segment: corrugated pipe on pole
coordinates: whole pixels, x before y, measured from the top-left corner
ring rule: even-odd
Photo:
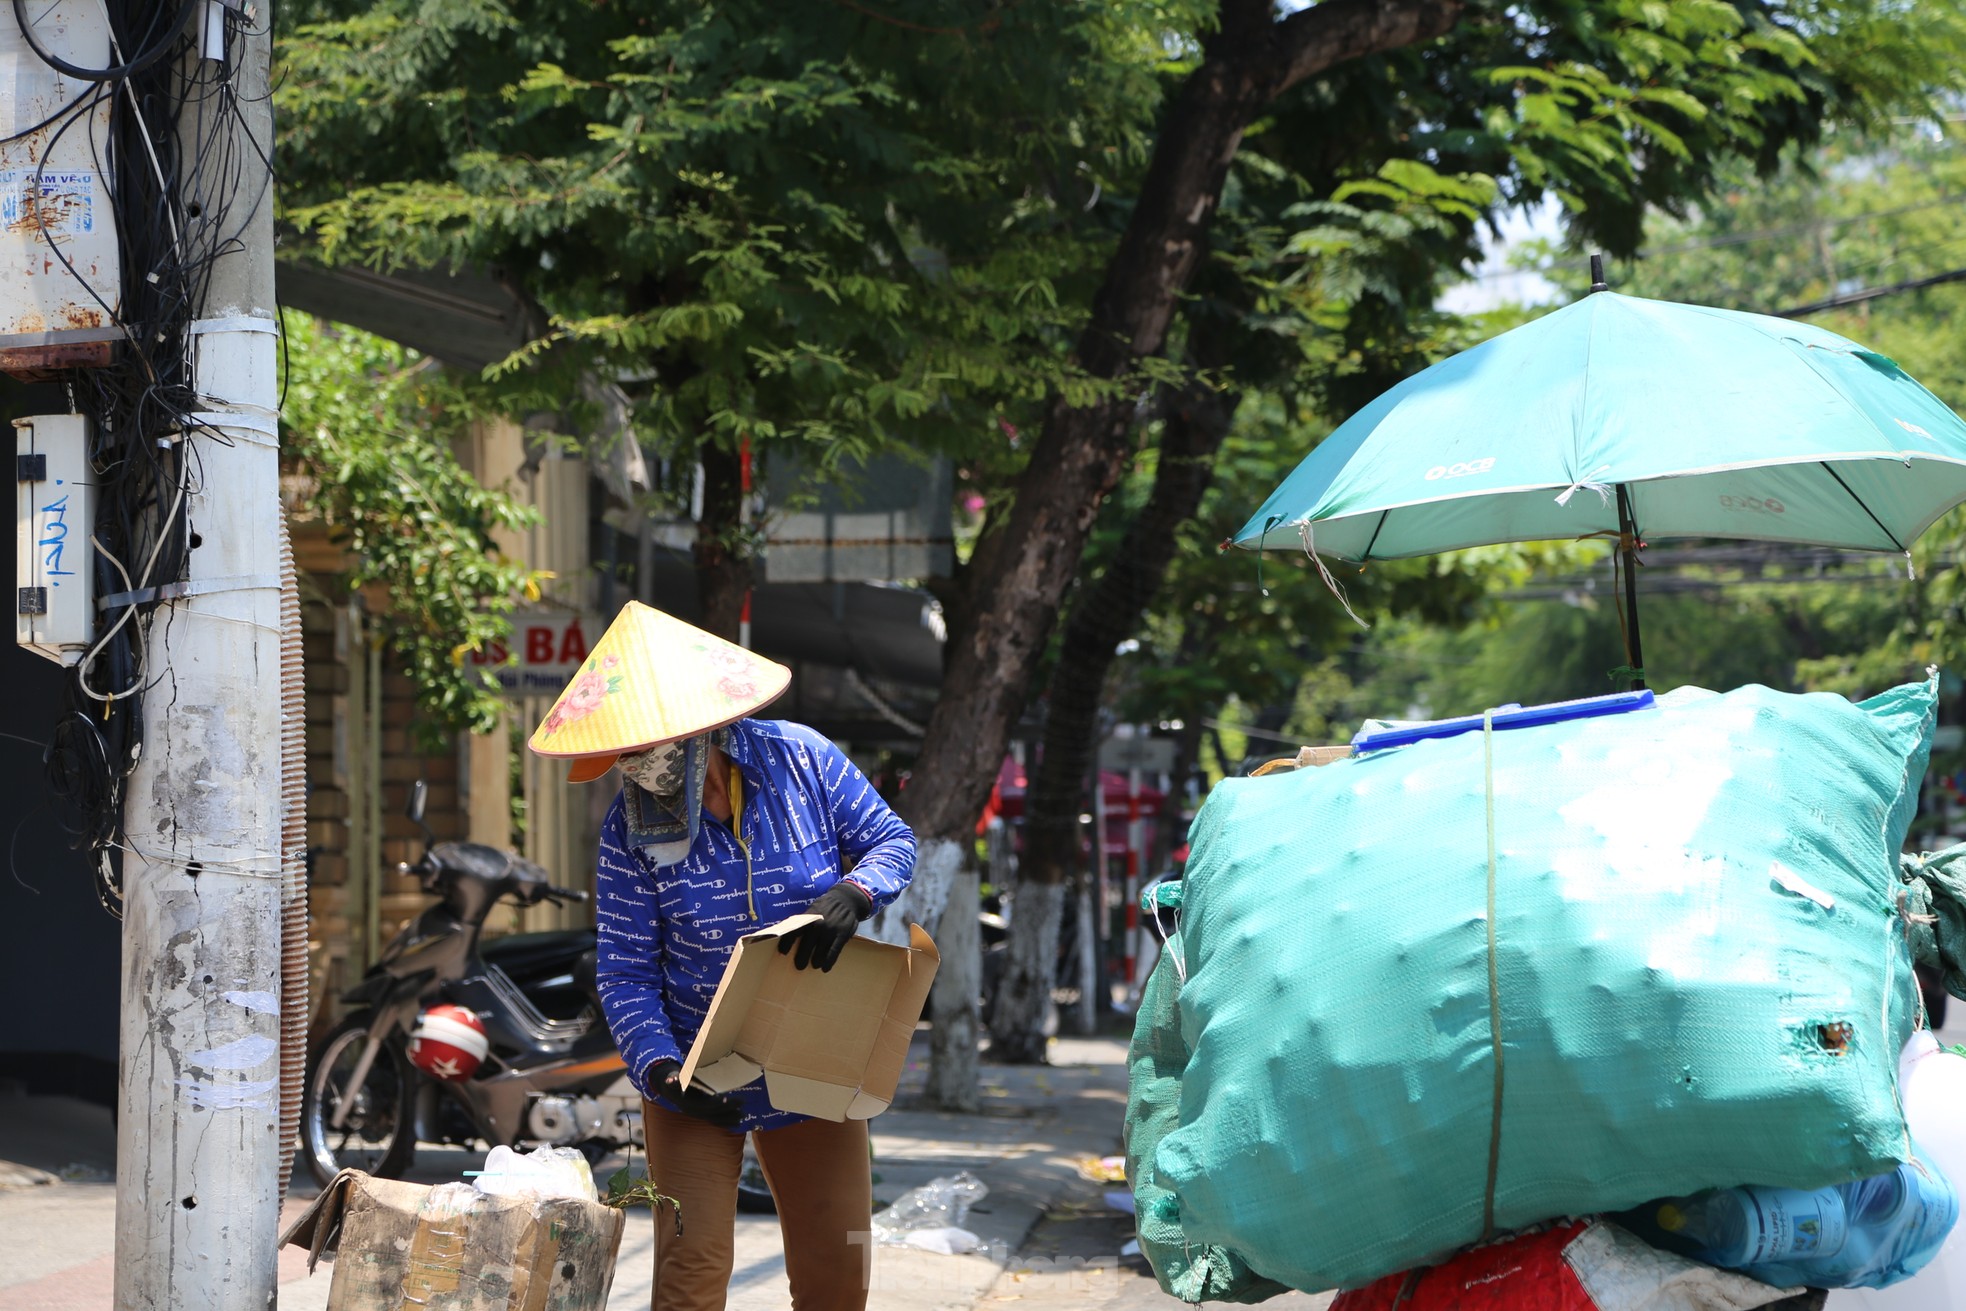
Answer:
[[[306,865],[306,741],[303,634],[297,578],[288,526],[283,512],[280,521],[281,628],[281,762],[282,852],[280,1082],[279,1142],[287,1178],[295,1161],[306,1060],[306,1039],[311,1016],[308,967],[309,895]]]

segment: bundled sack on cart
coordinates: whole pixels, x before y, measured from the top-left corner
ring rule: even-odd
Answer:
[[[1154,1141],[1141,1229],[1151,1205],[1165,1246],[1230,1252],[1252,1275],[1305,1290],[1360,1285],[1514,1228],[1747,1182],[1806,1189],[1882,1173],[1910,1153],[1892,1076],[1918,1007],[1896,862],[1928,754],[1935,685],[1902,686],[1863,703],[1749,687],[1722,695],[1685,689],[1631,714],[1427,740],[1311,770],[1221,784],[1196,819],[1182,913],[1177,1031],[1142,1008],[1142,1042],[1180,1056],[1177,1123]]]
[[[1929,968],[1948,994],[1966,999],[1966,844],[1958,844],[1941,851],[1902,855],[1900,874],[1911,902],[1912,947],[1918,964]]]
[[[1636,1235],[1604,1220],[1590,1219],[1544,1225],[1460,1252],[1437,1266],[1395,1273],[1338,1297],[1330,1311],[1691,1311],[1823,1311],[1821,1293],[1810,1299],[1800,1288],[1782,1288],[1654,1247]],[[1181,1227],[1178,1199],[1156,1179],[1154,1161],[1159,1141],[1178,1126],[1181,1079],[1189,1058],[1179,1027],[1181,941],[1178,930],[1171,933],[1141,996],[1137,1027],[1129,1052],[1126,1175],[1135,1193],[1138,1241],[1164,1290],[1190,1305],[1208,1302],[1259,1303],[1290,1289],[1257,1273],[1239,1253],[1222,1245],[1190,1242]],[[1184,885],[1169,881],[1144,892],[1142,912],[1155,923],[1178,919]]]
[[[1364,1288],[1339,1294],[1329,1311],[1823,1311],[1824,1296],[1799,1287],[1779,1287],[1656,1249],[1620,1226],[1598,1219],[1565,1221],[1464,1252],[1442,1265],[1388,1276]]]
[[[1126,1176],[1134,1194],[1137,1239],[1163,1290],[1185,1302],[1258,1302],[1289,1290],[1286,1286],[1255,1273],[1241,1255],[1221,1244],[1191,1242],[1183,1229],[1179,1199],[1157,1179],[1156,1158],[1160,1141],[1179,1127],[1183,1077],[1191,1057],[1181,1032],[1179,1008],[1183,950],[1179,929],[1171,932],[1143,990],[1128,1055],[1129,1087],[1125,1134]],[[1157,925],[1179,916],[1185,886],[1180,882],[1164,882],[1148,888],[1141,899],[1146,917]]]

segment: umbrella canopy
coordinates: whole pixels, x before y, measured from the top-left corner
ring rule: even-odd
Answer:
[[[1246,548],[1291,546],[1354,561],[1407,557],[1484,544],[1612,535],[1630,548],[1638,538],[1723,537],[1901,552],[1942,513],[1966,499],[1966,423],[1890,360],[1826,330],[1772,317],[1600,292],[1423,370],[1360,410],[1307,456],[1232,539]]]

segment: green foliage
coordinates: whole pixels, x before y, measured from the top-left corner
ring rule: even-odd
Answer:
[[[1853,577],[1782,576],[1778,570],[1751,577],[1738,570],[1687,570],[1674,576],[1673,583],[1700,585],[1700,591],[1648,591],[1641,577],[1640,604],[1650,685],[1658,692],[1685,685],[1724,689],[1756,682],[1785,689],[1867,695],[1916,675],[1917,665],[1871,659],[1897,620],[1907,591],[1904,575],[1881,562],[1874,573]],[[1376,651],[1375,715],[1453,715],[1508,701],[1534,704],[1623,690],[1606,673],[1625,661],[1607,566],[1572,578],[1555,599],[1502,595],[1480,622],[1460,631],[1428,630],[1407,621],[1375,636],[1384,647]]]
[[[1392,151],[1413,161],[1402,175],[1384,176],[1376,167],[1358,175],[1366,196],[1384,187],[1411,195],[1421,168],[1495,192],[1488,202],[1475,189],[1454,199],[1490,218],[1496,209],[1559,200],[1575,239],[1622,254],[1637,249],[1648,208],[1682,214],[1731,173],[1771,173],[1791,147],[1812,145],[1836,127],[1880,125],[1894,115],[1925,114],[1965,83],[1966,9],[1954,0],[1919,7],[1918,20],[1894,0],[1763,3],[1547,0],[1530,4],[1474,4],[1460,25],[1440,42],[1396,53],[1332,80],[1374,116],[1379,132],[1392,128]]]
[[[1389,384],[1485,330],[1430,313],[1437,285],[1475,256],[1480,228],[1510,208],[1559,198],[1575,237],[1623,253],[1639,247],[1648,211],[1684,213],[1838,127],[1927,112],[1966,67],[1961,5],[1848,0],[1477,0],[1445,39],[1336,67],[1281,96],[1246,132],[1169,353],[1118,379],[1087,377],[1071,356],[1177,87],[1215,31],[1218,5],[1196,0],[975,7],[949,0],[795,6],[662,0],[566,7],[521,0],[306,0],[282,10],[287,215],[321,256],[371,264],[476,262],[502,269],[543,306],[546,334],[495,378],[507,398],[563,411],[574,371],[598,370],[631,388],[641,438],[683,468],[705,443],[789,450],[820,477],[844,478],[865,454],[893,445],[958,453],[960,494],[997,518],[1047,405],[1153,393],[1196,373],[1249,395],[1193,537],[1128,669],[1127,704],[1197,719],[1232,696],[1287,717],[1301,672],[1335,660],[1362,687],[1368,647],[1302,558],[1271,557],[1269,596],[1255,585],[1255,562],[1208,551],[1322,433]],[[1539,557],[1521,552],[1380,566],[1342,580],[1362,613],[1465,625]],[[1101,533],[1109,545],[1152,476],[1151,454],[1131,471]]]
[[[534,511],[478,484],[457,462],[448,444],[474,414],[469,400],[452,380],[413,353],[368,334],[324,325],[291,310],[283,318],[289,361],[282,425],[283,442],[295,463],[306,506],[352,554],[351,589],[380,583],[389,598],[380,623],[390,651],[416,685],[421,730],[435,741],[446,730],[490,731],[503,706],[495,680],[465,657],[510,635],[509,614],[521,594],[537,599],[540,576],[498,551],[493,534],[522,529],[537,521]]]
[[[508,402],[564,411],[572,373],[595,368],[632,382],[639,435],[660,454],[687,460],[704,442],[790,448],[821,476],[844,476],[870,451],[894,444],[962,453],[992,497],[1029,448],[1000,440],[996,420],[1030,428],[1052,397],[1077,405],[1173,379],[1180,370],[1154,359],[1122,379],[1087,377],[1069,353],[1120,227],[1131,213],[1158,116],[1217,18],[1206,0],[973,8],[952,0],[918,0],[890,16],[885,7],[645,0],[567,7],[522,0],[309,0],[280,10],[285,213],[323,258],[376,265],[477,263],[501,269],[543,306],[545,333],[498,374]],[[1927,27],[1918,79],[1892,74],[1877,4],[1545,0],[1535,5],[1476,4],[1447,40],[1340,67],[1293,90],[1248,132],[1217,223],[1214,272],[1273,336],[1303,332],[1291,288],[1315,282],[1321,317],[1308,324],[1358,354],[1367,334],[1403,331],[1404,305],[1426,303],[1433,279],[1470,257],[1478,224],[1502,207],[1560,195],[1581,230],[1628,250],[1646,202],[1677,205],[1702,192],[1718,165],[1813,135],[1825,112],[1870,118],[1926,95],[1943,63],[1947,29]],[[1303,375],[1288,347],[1237,359],[1240,386]],[[1326,395],[1340,413],[1357,403],[1342,362]]]
[[[832,475],[888,444],[956,450],[988,441],[997,412],[1025,424],[1049,394],[1088,397],[1125,384],[1085,378],[1065,356],[1112,233],[1112,211],[1086,202],[1121,191],[1141,162],[1164,55],[1152,37],[1169,21],[1193,22],[1178,4],[1006,7],[979,24],[958,4],[917,5],[904,24],[845,7],[642,0],[619,6],[311,0],[285,11],[286,212],[323,258],[376,265],[480,263],[506,269],[545,309],[547,332],[499,372],[504,389],[561,408],[571,373],[594,368],[632,381],[639,435],[659,454],[689,459],[702,443],[793,449],[804,467]]]
[[[1555,196],[1578,242],[1620,251],[1659,241],[1676,213],[1710,214],[1721,201],[1756,192],[1764,173],[1806,190],[1806,171],[1778,167],[1833,128],[1876,124],[1896,113],[1924,113],[1959,80],[1957,65],[1930,59],[1931,46],[1961,50],[1960,5],[1937,5],[1928,31],[1913,32],[1893,5],[1745,6],[1628,4],[1515,7],[1464,28],[1432,48],[1387,57],[1377,74],[1362,68],[1310,89],[1246,142],[1225,214],[1245,252],[1235,270],[1260,291],[1249,325],[1293,343],[1277,366],[1248,378],[1263,391],[1244,407],[1201,518],[1134,653],[1120,663],[1119,713],[1134,718],[1233,721],[1311,741],[1343,739],[1367,716],[1451,713],[1509,700],[1553,700],[1614,690],[1604,672],[1624,662],[1601,544],[1493,548],[1407,562],[1330,568],[1371,630],[1354,625],[1301,553],[1271,552],[1263,564],[1267,596],[1250,557],[1211,552],[1324,431],[1406,373],[1531,317],[1515,308],[1461,323],[1419,310],[1471,237],[1470,214]],[[1884,686],[1940,641],[1929,618],[1920,644],[1879,650],[1909,609],[1904,584],[1821,583],[1688,570],[1682,582],[1705,590],[1643,598],[1648,650],[1662,685]],[[1301,143],[1315,124],[1351,126],[1332,135],[1365,145],[1337,164]],[[1596,593],[1573,589],[1572,603],[1518,599],[1596,573]],[[1902,76],[1876,54],[1880,43],[1900,49]],[[1938,378],[1959,367],[1929,350]],[[1121,494],[1137,504],[1147,468]],[[1703,268],[1687,281],[1711,287],[1717,272]],[[1222,732],[1230,765],[1243,743]],[[1320,158],[1336,183],[1311,181]]]
[[[1933,122],[1879,138],[1845,135],[1818,151],[1793,159],[1772,177],[1728,176],[1708,203],[1686,221],[1655,216],[1642,259],[1612,265],[1611,278],[1619,291],[1769,314],[1862,287],[1882,285],[1966,265],[1966,138],[1957,127]],[[1959,287],[1944,287],[1811,316],[1811,322],[1877,345],[1954,406],[1966,404],[1966,368],[1949,333],[1966,302]],[[1575,261],[1550,273],[1575,295],[1585,289]],[[1530,257],[1547,260],[1553,252],[1537,248]]]
[[[1878,6],[1663,4],[1629,0],[1555,3],[1478,5],[1441,41],[1342,66],[1293,90],[1247,133],[1225,192],[1205,294],[1248,306],[1255,351],[1239,351],[1235,376],[1242,386],[1309,388],[1321,411],[1340,418],[1427,360],[1418,349],[1433,331],[1424,314],[1441,282],[1475,257],[1479,230],[1507,209],[1558,199],[1577,238],[1617,251],[1635,249],[1649,208],[1682,211],[1740,173],[1769,168],[1785,148],[1815,141],[1826,122],[1869,122],[1890,111],[1922,108],[1960,77],[1948,68],[1921,82],[1884,76],[1872,61],[1827,57],[1795,35],[1809,30],[1824,41],[1864,25]],[[1335,336],[1300,353],[1263,347],[1264,336]],[[1939,43],[1966,50],[1956,31],[1938,24]]]
[[[1935,120],[1875,137],[1847,136],[1759,184],[1740,179],[1691,221],[1655,223],[1650,254],[1618,272],[1619,289],[1664,299],[1691,300],[1762,312],[1815,302],[1856,288],[1886,286],[1966,266],[1966,133]],[[1966,582],[1958,563],[1966,557],[1966,516],[1955,511],[1913,545],[1918,582],[1887,589],[1894,601],[1873,618],[1862,643],[1803,661],[1796,676],[1806,684],[1842,691],[1874,691],[1935,662],[1955,669],[1966,664]],[[1894,359],[1956,410],[1966,408],[1966,285],[1944,285],[1811,315],[1809,320],[1851,338]]]
[[[665,1204],[674,1214],[674,1233],[679,1238],[683,1232],[683,1218],[679,1200],[658,1190],[653,1181],[646,1173],[639,1177],[634,1176],[630,1166],[623,1166],[609,1178],[605,1195],[601,1198],[602,1204],[615,1209],[624,1210],[634,1206],[647,1206],[657,1211]]]
[[[1116,693],[1122,718],[1196,722],[1218,716],[1231,700],[1256,708],[1289,705],[1307,671],[1354,657],[1366,632],[1354,623],[1303,552],[1217,551],[1224,537],[1271,488],[1302,446],[1304,432],[1320,422],[1315,412],[1265,393],[1246,402],[1215,463],[1215,476],[1198,517],[1182,529],[1181,544],[1158,599],[1138,636],[1139,648],[1121,660]],[[1464,556],[1329,567],[1353,609],[1372,623],[1402,612],[1452,626],[1466,621],[1483,595],[1487,562]],[[1273,731],[1284,726],[1274,714],[1263,725]]]

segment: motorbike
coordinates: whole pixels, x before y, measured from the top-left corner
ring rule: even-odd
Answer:
[[[322,1187],[347,1166],[384,1178],[400,1178],[410,1169],[418,1143],[463,1146],[573,1146],[595,1163],[610,1154],[643,1146],[641,1103],[602,1017],[595,972],[595,933],[591,930],[535,932],[482,940],[483,923],[501,900],[526,906],[585,902],[587,893],[553,885],[547,870],[508,851],[468,842],[437,842],[424,822],[427,788],[414,783],[407,814],[425,833],[425,853],[415,865],[398,866],[439,899],[403,929],[342,1001],[356,1009],[315,1044],[309,1056],[302,1103],[300,1156]],[[444,1002],[469,1009],[484,1027],[488,1050],[483,1062],[465,1078],[439,1080],[411,1063],[408,1043],[424,1010]],[[748,1143],[738,1204],[747,1211],[770,1212],[774,1204]]]
[[[347,1166],[389,1179],[409,1172],[418,1143],[453,1146],[573,1146],[596,1162],[617,1151],[644,1148],[640,1101],[602,1016],[596,980],[596,939],[593,930],[533,932],[482,940],[483,925],[496,904],[584,903],[587,893],[553,885],[547,870],[508,851],[469,842],[437,842],[424,820],[427,788],[413,783],[407,815],[424,832],[425,852],[416,864],[398,866],[439,899],[404,928],[342,1001],[355,1008],[311,1048],[303,1093],[299,1154],[322,1187]],[[462,1005],[482,1023],[489,1048],[483,1061],[465,1078],[439,1080],[410,1061],[409,1041],[423,1012],[438,1004]],[[747,1141],[736,1202],[741,1211],[770,1215],[776,1207],[755,1152]],[[1004,921],[984,913],[981,928],[990,956],[1001,959]]]
[[[468,842],[435,842],[423,818],[427,789],[415,784],[408,813],[425,833],[425,853],[414,866],[399,866],[439,899],[401,931],[343,1000],[356,1009],[314,1045],[309,1057],[301,1119],[301,1155],[323,1186],[346,1166],[393,1179],[409,1170],[417,1144],[574,1145],[594,1160],[641,1141],[640,1102],[601,1015],[595,979],[595,936],[591,930],[526,933],[480,942],[484,923],[494,906],[505,899],[522,906],[586,901],[587,893],[553,885],[546,870],[507,851]],[[408,1042],[423,1011],[441,1002],[465,1007],[482,1022],[490,1051],[466,1078],[436,1079],[409,1059]]]

